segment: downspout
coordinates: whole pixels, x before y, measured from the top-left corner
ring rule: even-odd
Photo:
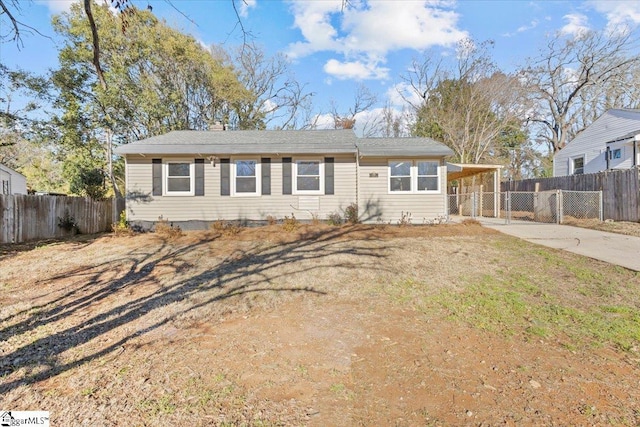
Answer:
[[[632,166],[638,166],[638,143],[640,140],[640,134],[636,135],[635,135],[634,139],[633,150],[633,161]]]
[[[356,150],[355,154],[356,160],[356,207],[357,205],[359,210],[360,206],[360,202],[359,204],[360,197],[359,190],[360,192],[359,177],[360,167],[359,162],[360,156],[359,149],[359,148],[356,144]]]
[[[610,147],[607,145],[605,152],[605,160],[606,166],[605,170],[608,171],[610,168]]]
[[[440,160],[440,167],[444,172],[444,182],[445,182],[443,194],[445,195],[444,204],[445,211],[443,216],[448,224],[450,220],[450,214],[449,216],[451,210],[449,205],[450,201],[449,202],[448,185],[448,176],[447,163],[443,156]]]

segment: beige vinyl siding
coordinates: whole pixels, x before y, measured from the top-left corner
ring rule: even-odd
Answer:
[[[411,212],[412,224],[422,224],[425,220],[432,220],[437,217],[446,215],[446,168],[441,159],[420,158],[419,160],[434,160],[439,162],[440,193],[414,193],[394,194],[389,192],[389,160],[395,160],[390,158],[364,158],[360,160],[359,175],[359,210],[362,220],[366,222],[375,222],[379,219],[385,222],[398,223],[403,213]]]
[[[259,161],[262,157],[271,157],[271,195],[249,196],[220,196],[220,163],[218,158],[214,167],[208,159],[204,165],[205,196],[152,196],[152,159],[162,157],[151,155],[145,157],[132,155],[127,156],[126,170],[127,178],[127,213],[129,221],[157,221],[160,216],[170,221],[180,221],[199,220],[204,221],[227,220],[265,220],[270,216],[280,219],[293,214],[301,220],[312,220],[312,212],[298,209],[300,201],[309,205],[310,197],[317,197],[318,210],[313,212],[322,221],[332,212],[340,212],[356,200],[356,171],[355,156],[350,155],[306,156],[284,155],[293,158],[294,163],[297,159],[324,159],[324,157],[335,157],[334,170],[334,195],[302,196],[304,195],[282,195],[282,156],[257,155],[251,156],[217,156],[221,158],[230,158],[232,163],[237,159],[254,159]],[[171,156],[171,160],[194,162],[195,156]]]

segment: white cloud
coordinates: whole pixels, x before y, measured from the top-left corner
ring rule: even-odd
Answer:
[[[343,23],[343,29],[349,34],[345,39],[345,46],[350,50],[377,52],[383,54],[391,50],[408,48],[421,50],[438,45],[450,46],[468,35],[456,27],[458,14],[452,11],[439,7],[441,3],[437,2],[417,1],[400,2],[396,1],[371,1],[366,9],[345,11]]]
[[[335,123],[333,115],[332,115],[328,113],[327,114],[323,114],[319,115],[316,116],[313,121],[315,124],[314,128],[319,129],[334,129],[335,127]]]
[[[382,134],[385,115],[390,112],[382,108],[376,108],[360,112],[355,115],[355,126],[354,131],[358,137],[369,136],[389,136]],[[391,107],[390,113],[399,120],[401,136],[408,136],[410,127],[413,117],[401,108],[397,108]],[[335,117],[330,113],[319,114],[314,117],[313,121],[315,129],[335,129]]]
[[[41,4],[47,6],[51,14],[58,14],[64,12],[70,11],[72,3],[77,3],[81,0],[36,0],[36,4]]]
[[[588,23],[588,19],[586,15],[578,13],[568,14],[563,17],[563,18],[568,21],[561,29],[561,33],[578,37],[590,30]]]
[[[640,24],[640,2],[636,1],[625,1],[603,0],[594,0],[587,3],[591,6],[598,12],[606,16],[608,22],[607,25],[608,30],[613,32],[620,31],[620,27],[635,26]]]
[[[250,9],[255,8],[256,6],[256,1],[258,0],[244,0],[240,2],[240,8],[239,13],[241,17],[247,17]]]
[[[301,31],[304,40],[289,45],[289,54],[293,59],[323,51],[333,52],[343,57],[342,59],[331,59],[325,66],[325,70],[333,72],[335,78],[367,78],[384,79],[388,77],[388,70],[380,65],[386,63],[386,55],[392,51],[405,49],[424,50],[434,46],[451,46],[469,35],[458,28],[457,23],[459,16],[452,8],[455,4],[451,1],[433,0],[413,1],[375,0],[350,1],[351,6],[342,10],[342,0],[313,1],[291,0],[291,9],[295,20],[293,25]]]
[[[337,36],[337,31],[333,26],[331,20],[331,15],[341,12],[341,0],[335,0],[331,1],[296,1],[292,2],[292,11],[294,15],[294,26],[300,30],[305,41],[292,44],[289,48],[289,53],[293,58],[304,56],[319,51],[340,49],[340,42],[336,40]]]
[[[375,79],[387,79],[389,76],[389,70],[390,69],[378,66],[378,62],[366,63],[359,61],[352,61],[342,62],[335,59],[330,59],[324,66],[323,68],[326,73],[340,80],[352,79],[356,80]]]
[[[279,105],[270,99],[267,99],[263,104],[261,108],[261,111],[264,112],[270,112],[275,110],[278,106]]]
[[[539,22],[539,21],[534,19],[527,25],[520,26],[516,31],[516,33],[520,33],[528,31],[534,29],[538,26]]]
[[[408,102],[410,105],[420,105],[423,100],[413,87],[409,83],[401,82],[389,88],[386,93],[386,98],[390,104],[397,107],[401,107],[406,106]]]

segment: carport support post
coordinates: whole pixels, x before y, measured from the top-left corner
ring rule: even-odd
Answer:
[[[472,218],[476,219],[476,193],[475,191],[471,193],[471,214]]]
[[[482,185],[480,185],[479,190],[479,201],[478,205],[479,209],[478,208],[479,212],[478,216],[480,217],[483,217],[483,200],[484,186]]]

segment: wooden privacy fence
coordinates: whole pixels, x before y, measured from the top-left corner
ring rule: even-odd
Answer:
[[[102,201],[96,201],[89,198],[56,196],[12,195],[1,195],[0,200],[0,224],[2,228],[0,232],[0,243],[16,243],[34,240],[64,237],[72,233],[59,225],[61,218],[67,217],[74,220],[80,233],[89,234],[110,231],[112,224],[118,220],[119,213],[125,208],[123,199],[109,199]]]
[[[558,190],[581,191],[602,191],[603,203],[603,218],[619,221],[625,221],[640,222],[640,182],[639,171],[637,167],[632,169],[602,172],[591,174],[576,175],[502,182],[500,191],[520,191],[524,192]]]

